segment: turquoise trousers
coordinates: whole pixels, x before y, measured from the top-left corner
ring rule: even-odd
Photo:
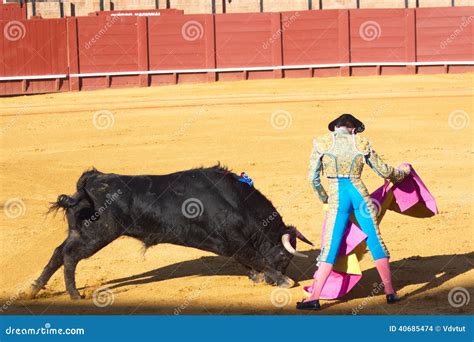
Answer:
[[[389,253],[381,237],[377,221],[377,215],[380,209],[380,204],[373,202],[365,186],[360,179],[340,178],[329,179],[328,203],[329,208],[324,236],[324,243],[318,260],[333,264],[335,263],[342,240],[351,214],[354,213],[356,219],[363,232],[368,236],[366,242],[369,250],[374,260],[389,257]]]

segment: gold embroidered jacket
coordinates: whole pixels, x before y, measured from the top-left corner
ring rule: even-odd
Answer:
[[[330,178],[360,178],[365,163],[367,163],[378,175],[395,183],[403,179],[405,175],[403,171],[386,164],[372,148],[369,140],[361,135],[335,131],[319,137],[313,140],[313,149],[311,155],[309,172],[308,176],[312,184],[313,188],[323,203],[327,203],[328,196],[324,188],[321,184],[320,175],[321,173]]]

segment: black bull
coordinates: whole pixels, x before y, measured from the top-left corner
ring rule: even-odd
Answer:
[[[147,247],[161,243],[168,243],[202,249],[219,255],[232,257],[247,268],[251,279],[256,282],[265,282],[283,287],[292,287],[295,281],[284,275],[293,255],[305,256],[295,251],[297,238],[309,243],[293,226],[286,226],[272,203],[255,188],[238,180],[238,176],[223,167],[216,167],[195,169],[159,176],[128,176],[101,173],[95,169],[82,174],[77,183],[77,191],[73,196],[60,195],[49,211],[64,208],[69,227],[67,239],[55,251],[39,278],[34,282],[26,295],[32,298],[42,289],[53,274],[63,265],[66,288],[72,300],[81,298],[75,283],[75,272],[78,262],[93,255],[120,236],[129,236],[142,241]]]

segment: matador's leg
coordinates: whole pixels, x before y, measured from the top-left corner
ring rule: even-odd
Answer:
[[[382,205],[374,202],[370,197],[367,190],[361,181],[354,181],[354,190],[352,194],[353,199],[354,211],[355,216],[362,230],[367,236],[367,245],[372,256],[375,261],[376,267],[381,278],[384,284],[384,289],[386,294],[391,294],[395,293],[392,283],[392,279],[389,264],[389,253],[385,245],[381,236],[378,224],[377,216]]]
[[[322,289],[324,286],[336,260],[337,256],[352,208],[350,199],[345,190],[346,185],[344,180],[336,180],[330,183],[329,208],[326,224],[324,238],[324,245],[322,246],[321,253],[318,259],[320,264],[317,272],[312,294],[306,301],[310,301],[319,299]]]

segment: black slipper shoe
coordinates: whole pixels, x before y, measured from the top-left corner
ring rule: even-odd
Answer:
[[[395,293],[391,293],[393,294],[386,295],[386,300],[388,304],[393,304],[399,302],[401,300],[399,296]]]
[[[318,310],[321,308],[319,300],[315,300],[311,301],[306,301],[297,302],[296,308],[300,310]]]

